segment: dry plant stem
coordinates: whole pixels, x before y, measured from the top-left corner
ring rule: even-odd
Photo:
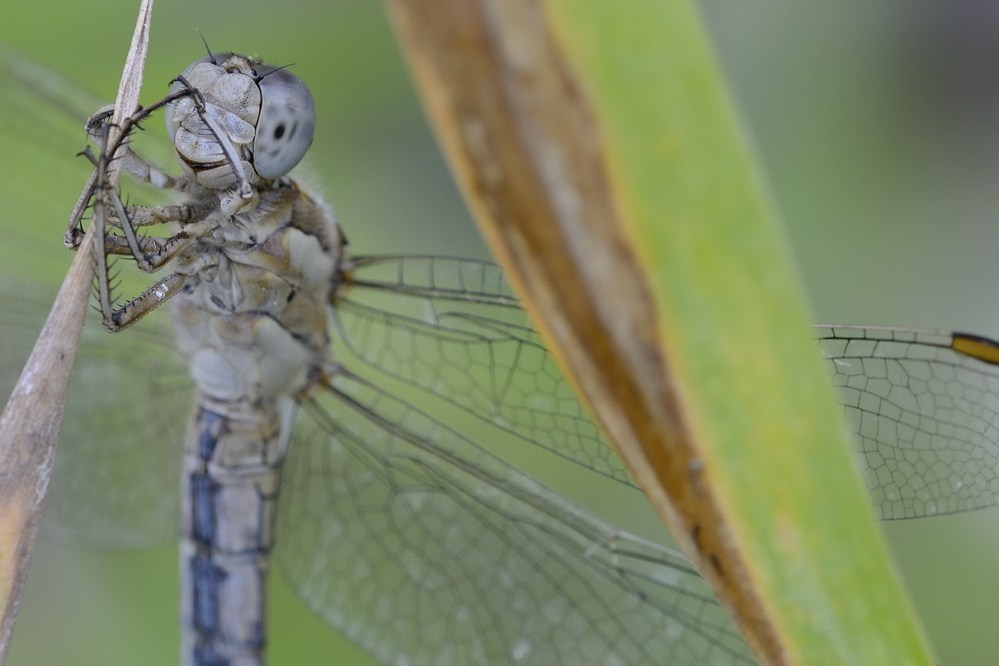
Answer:
[[[670,361],[658,338],[655,307],[626,230],[604,159],[598,126],[583,85],[563,54],[542,3],[530,0],[393,0],[388,3],[394,24],[440,142],[487,241],[555,354],[655,508],[737,619],[754,650],[773,664],[786,661],[775,632],[753,591],[741,553],[733,547],[716,497],[699,480],[702,468],[692,427],[670,372]]]
[[[77,253],[55,300],[53,307],[0,419],[0,600],[3,606],[3,618],[0,630],[0,663],[5,661],[52,468],[63,408],[93,277],[93,233],[89,235]],[[142,0],[136,25],[116,100],[114,122],[118,124],[137,107],[148,43],[153,0]],[[108,176],[112,184],[117,181],[116,163],[112,163]],[[92,189],[89,182],[85,194]]]

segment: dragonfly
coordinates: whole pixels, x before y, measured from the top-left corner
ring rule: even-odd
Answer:
[[[320,616],[384,663],[753,663],[732,623],[684,557],[655,541],[623,530],[586,507],[558,482],[573,473],[640,503],[639,491],[578,403],[496,267],[481,261],[431,256],[367,256],[350,254],[339,226],[335,226],[329,291],[323,309],[330,345],[311,357],[320,370],[295,391],[275,435],[286,455],[255,467],[254,488],[229,504],[215,502],[224,492],[196,490],[216,465],[202,453],[219,447],[226,425],[202,405],[192,421],[184,468],[180,463],[184,411],[190,407],[191,385],[161,321],[142,322],[114,337],[89,331],[76,383],[108,390],[73,392],[88,403],[71,411],[81,419],[66,432],[144,433],[148,436],[71,437],[61,446],[46,518],[49,533],[75,542],[128,546],[157,542],[186,526],[181,568],[201,592],[184,592],[185,637],[182,657],[189,663],[208,663],[219,652],[261,663],[265,639],[263,583],[271,550],[294,588]],[[894,328],[831,326],[818,329],[819,348],[842,395],[848,422],[857,433],[860,464],[880,518],[911,518],[994,505],[996,392],[995,343],[975,336]],[[212,549],[223,518],[252,523],[246,571],[220,577]],[[4,329],[26,328],[17,318],[30,319],[33,300],[22,291],[8,295]],[[187,506],[207,501],[189,517],[179,516],[181,481]],[[267,240],[239,238],[240,252]],[[530,476],[519,470],[540,460],[542,469]],[[238,182],[237,171],[225,162],[220,171]],[[198,357],[197,345],[181,342],[190,358]],[[240,580],[230,594],[221,580]],[[219,383],[214,370],[205,381]]]
[[[227,53],[201,58],[185,70],[166,107],[167,124],[187,174],[171,178],[129,148],[125,169],[142,179],[188,194],[187,203],[156,208],[125,206],[114,193],[98,189],[95,209],[121,227],[170,221],[182,227],[175,236],[108,234],[108,253],[131,256],[137,246],[146,267],[174,270],[147,291],[116,308],[108,276],[99,291],[106,328],[125,328],[169,298],[182,359],[153,353],[159,328],[136,325],[94,351],[83,349],[77,381],[102,390],[85,392],[84,399],[108,401],[74,410],[91,423],[66,424],[66,432],[120,432],[121,437],[67,438],[55,470],[46,528],[55,536],[73,541],[128,546],[156,541],[181,527],[183,663],[264,663],[267,567],[273,550],[291,584],[313,610],[386,663],[651,663],[664,658],[687,663],[753,663],[731,622],[687,560],[671,549],[620,529],[519,470],[511,461],[541,457],[570,464],[639,498],[640,494],[573,395],[496,267],[486,262],[433,256],[368,256],[347,254],[345,236],[322,201],[283,175],[307,149],[312,97],[293,73]],[[177,365],[187,365],[198,396],[184,447],[177,407],[190,402],[177,387]],[[258,154],[283,155],[285,136],[302,140],[277,171],[256,162]],[[137,380],[154,384],[144,400],[125,400]],[[487,439],[464,434],[475,420],[494,431]],[[11,293],[8,320],[31,305]],[[286,115],[262,128],[268,107]]]

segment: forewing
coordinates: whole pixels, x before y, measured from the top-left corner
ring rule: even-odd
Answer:
[[[335,328],[340,338],[333,343],[336,358],[353,356],[381,376],[429,392],[474,418],[514,434],[522,445],[536,446],[624,484],[632,483],[624,467],[585,411],[510,290],[498,267],[489,263],[463,259],[427,256],[387,256],[356,258],[334,309]]]

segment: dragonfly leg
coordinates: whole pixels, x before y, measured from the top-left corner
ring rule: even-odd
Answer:
[[[140,294],[119,306],[105,310],[102,303],[103,324],[108,331],[117,332],[129,326],[170,299],[183,289],[190,276],[210,269],[217,265],[217,261],[209,256],[201,255],[182,268],[159,280]]]
[[[112,332],[126,327],[177,293],[185,283],[192,267],[180,270],[158,281],[143,293],[117,307],[111,285],[108,257],[112,255],[131,255],[140,271],[149,272],[157,270],[200,239],[215,232],[223,220],[256,201],[242,196],[239,204],[226,206],[224,196],[220,211],[212,212],[213,208],[207,204],[126,208],[117,190],[112,186],[108,177],[108,166],[120,154],[128,155],[129,147],[123,141],[151,111],[192,92],[188,89],[170,95],[147,109],[139,109],[122,124],[122,138],[109,145],[106,112],[97,113],[88,124],[88,133],[101,139],[101,151],[95,158],[89,150],[84,153],[95,164],[95,172],[88,184],[87,198],[93,200],[94,210],[92,232],[96,235],[94,253],[98,298],[105,327]],[[129,170],[140,180],[173,186],[191,183],[185,179],[172,179],[168,182],[154,175],[154,168],[132,151],[131,163],[141,168]],[[138,236],[136,228],[169,222],[179,222],[182,230],[168,238]],[[75,249],[82,240],[83,229],[79,224],[82,214],[75,208],[67,230],[66,243]],[[108,226],[120,228],[121,234],[107,233]]]
[[[121,162],[121,168],[138,181],[162,190],[172,190],[180,192],[188,192],[192,184],[187,176],[173,177],[125,143],[116,154],[116,159]],[[85,126],[88,134],[94,141],[101,143],[114,109],[111,105],[100,108],[88,119]],[[138,123],[149,115],[154,110],[176,96],[171,95],[149,108],[137,110],[125,123],[126,133],[130,134],[135,128],[140,127]],[[84,155],[96,165],[96,160],[85,151]]]
[[[122,127],[123,133],[113,146],[108,145],[109,120],[113,112],[113,107],[103,107],[90,117],[86,124],[86,129],[89,136],[101,145],[101,154],[95,157],[89,146],[81,153],[95,166],[95,172],[88,183],[89,197],[100,196],[103,190],[112,206],[105,206],[105,213],[109,223],[122,229],[137,264],[141,270],[147,271],[151,270],[144,258],[134,232],[134,226],[142,226],[125,213],[125,209],[117,193],[100,184],[106,182],[102,172],[113,160],[117,161],[122,169],[138,181],[160,189],[186,193],[191,191],[193,184],[187,177],[172,177],[135,151],[126,142],[131,134],[150,113],[187,92],[174,93],[146,109],[141,108],[125,120]],[[81,223],[83,208],[75,209],[69,220],[64,240],[66,246],[75,249],[82,240],[84,233]]]
[[[182,289],[187,280],[187,276],[175,272],[161,279],[141,294],[131,299],[104,316],[103,323],[106,329],[111,332],[116,332],[130,325],[168,300]]]
[[[98,260],[98,270],[106,272],[106,257],[110,255],[130,255],[140,270],[148,273],[157,270],[184,249],[217,228],[219,224],[218,216],[210,213],[210,207],[203,205],[180,205],[149,207],[136,206],[126,209],[117,191],[107,186],[104,178],[99,173],[94,194],[95,203],[94,226],[104,237]],[[146,236],[141,238],[136,232],[136,228],[168,223],[177,222],[181,224],[181,231],[168,238]],[[83,229],[74,225],[67,233],[65,243],[72,249],[78,248],[83,239]],[[106,232],[109,226],[121,229],[121,234]]]
[[[151,261],[152,255],[157,254],[158,239],[138,236],[135,228],[176,221],[182,223],[192,220],[192,212],[190,206],[173,206],[153,208],[135,207],[127,210],[116,190],[111,189],[97,192],[96,196],[102,198],[103,225],[105,229],[109,226],[121,229],[121,234],[106,233],[105,249],[106,253],[131,255],[134,259],[137,267],[144,272],[153,272],[163,263],[156,265]],[[67,234],[65,241],[68,246],[74,249],[78,248],[83,239],[83,230],[75,225]]]
[[[111,331],[116,331],[129,325],[174,295],[183,287],[188,275],[209,267],[196,261],[182,271],[178,271],[160,280],[141,294],[116,307],[110,284],[108,256],[116,254],[130,255],[134,251],[124,236],[104,233],[103,240],[97,243],[96,269],[98,285],[98,297],[105,327]],[[137,239],[138,248],[151,271],[157,270],[200,239],[210,234],[220,226],[218,216],[210,216],[202,220],[185,224],[181,231],[169,238],[147,237]],[[103,205],[99,200],[95,207],[95,220],[102,214]]]
[[[181,231],[169,238],[138,237],[135,233],[135,226],[116,191],[111,187],[107,177],[108,155],[106,134],[103,148],[98,158],[91,192],[94,202],[94,212],[91,232],[95,234],[94,255],[98,297],[105,327],[111,331],[117,331],[129,325],[177,293],[185,284],[190,271],[178,271],[162,279],[138,296],[116,307],[111,285],[108,256],[116,254],[129,254],[135,258],[138,266],[148,272],[159,268],[199,239],[213,232],[220,226],[219,214],[210,214],[203,219],[183,224]],[[166,217],[191,217],[192,207],[172,206],[159,209],[147,208],[137,215],[140,222],[154,224]],[[117,224],[122,230],[122,235],[108,234],[107,229],[109,224]],[[205,267],[192,266],[190,270],[198,270]]]
[[[152,272],[158,269],[180,250],[170,250],[181,238],[200,237],[198,221],[206,218],[210,212],[210,206],[188,204],[150,207],[142,206],[123,206],[117,192],[113,192],[104,208],[106,225],[122,230],[122,233],[105,233],[105,252],[109,255],[121,255],[134,257],[138,268],[145,272]],[[169,238],[157,236],[140,236],[135,233],[136,228],[167,224],[173,222],[179,223],[184,231]],[[85,236],[84,229],[75,226],[66,234],[65,245],[74,250],[78,249]]]

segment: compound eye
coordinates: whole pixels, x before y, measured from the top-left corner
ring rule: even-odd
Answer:
[[[267,66],[261,66],[256,69],[261,78],[257,81],[261,92],[261,109],[255,135],[253,165],[257,173],[263,178],[272,179],[284,176],[302,159],[312,142],[315,125],[315,113],[312,95],[306,85],[297,77],[286,70]]]

